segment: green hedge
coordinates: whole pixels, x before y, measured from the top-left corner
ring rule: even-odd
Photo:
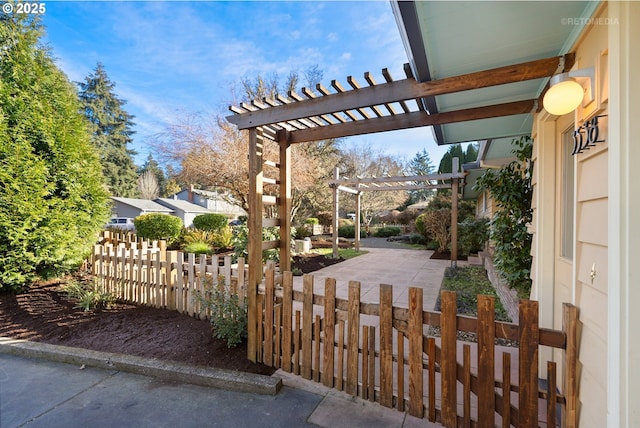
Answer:
[[[216,232],[220,230],[228,225],[228,219],[225,215],[221,214],[213,213],[196,216],[193,221],[193,224],[195,228],[200,230]]]
[[[166,214],[151,213],[149,214],[144,214],[135,218],[134,223],[137,235],[145,239],[152,240],[166,240],[169,245],[180,236],[184,224],[180,218]]]
[[[397,236],[401,234],[401,229],[398,227],[384,227],[380,228],[376,231],[375,236],[380,237],[386,237]]]
[[[347,238],[351,238],[351,239],[355,238],[355,226],[343,226],[338,228],[338,236],[340,237]],[[360,238],[366,238],[367,235],[365,230],[361,228],[360,233]]]

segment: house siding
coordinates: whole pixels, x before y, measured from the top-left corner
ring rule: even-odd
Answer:
[[[530,229],[534,235],[532,273],[533,285],[532,298],[541,300],[545,322],[552,328],[562,328],[562,302],[571,302],[579,308],[580,319],[578,387],[579,393],[579,425],[583,427],[602,427],[607,425],[608,303],[608,211],[608,142],[605,119],[601,125],[601,135],[606,140],[585,152],[574,156],[574,205],[573,256],[565,259],[561,254],[561,213],[563,197],[562,180],[563,175],[559,137],[571,121],[579,125],[594,114],[607,114],[607,105],[594,102],[577,110],[570,118],[555,118],[544,112],[536,116],[534,123],[534,204],[534,219]],[[572,51],[576,51],[576,69],[595,66],[602,52],[607,52],[608,40],[606,26],[589,25]],[[607,90],[608,82],[600,80],[597,91]],[[607,17],[607,6],[601,8],[596,17]],[[560,362],[561,353],[553,352],[553,358]],[[592,270],[596,274],[592,280]]]

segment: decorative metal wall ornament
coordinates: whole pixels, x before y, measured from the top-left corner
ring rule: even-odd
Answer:
[[[604,139],[599,139],[599,135],[600,131],[598,123],[598,118],[609,116],[607,115],[599,115],[585,121],[582,126],[578,127],[573,133],[573,139],[574,145],[572,155],[582,153],[586,150],[590,149],[590,147],[595,145],[595,143],[604,142]]]

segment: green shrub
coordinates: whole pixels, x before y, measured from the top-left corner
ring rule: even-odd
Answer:
[[[313,225],[316,224],[320,224],[320,222],[318,218],[309,217],[311,218],[307,218],[304,222],[305,224],[309,224]]]
[[[528,233],[528,224],[532,223],[533,213],[531,206],[533,191],[531,180],[533,173],[532,151],[533,143],[530,137],[522,137],[512,142],[515,147],[513,152],[517,160],[510,163],[498,170],[489,169],[478,179],[474,190],[490,192],[498,209],[491,222],[491,239],[495,245],[495,265],[503,278],[509,283],[510,287],[516,289],[521,297],[529,297],[531,286],[530,272],[532,260],[531,251],[532,235]]]
[[[442,208],[435,210],[428,210],[416,219],[416,229],[425,236],[428,240],[432,239],[438,243],[438,251],[446,251],[448,247],[450,240],[451,211],[447,208]]]
[[[211,213],[207,214],[199,215],[194,218],[193,223],[194,227],[200,230],[216,232],[227,226],[228,226],[228,219],[224,214]]]
[[[134,218],[134,223],[136,230],[136,234],[141,237],[148,240],[166,240],[168,244],[170,244],[177,240],[180,235],[183,228],[183,224],[181,219],[172,215],[153,213],[148,214],[144,214]]]
[[[355,226],[351,225],[347,226],[345,226],[339,227],[338,231],[338,235],[339,237],[352,239],[355,238]],[[365,228],[361,228],[360,231],[360,238],[365,238],[367,237],[366,230],[363,229]]]
[[[70,282],[62,287],[63,291],[67,293],[68,296],[78,302],[76,308],[79,308],[86,312],[93,310],[99,310],[107,308],[115,301],[115,297],[112,293],[106,292],[102,280],[95,277],[91,283],[82,283],[75,281]]]
[[[485,218],[480,218],[476,219],[467,219],[458,224],[458,246],[462,254],[468,255],[482,251],[489,238],[489,220]]]
[[[39,20],[26,16],[1,14],[0,19],[0,261],[0,291],[19,292],[37,278],[46,278],[69,272],[77,268],[89,253],[97,234],[109,218],[108,195],[100,161],[91,143],[86,121],[81,112],[76,88],[57,67],[50,51],[40,41],[44,32]]]
[[[412,233],[414,234],[409,235],[409,242],[412,244],[426,245],[427,241],[426,241],[424,236],[420,234],[416,233]]]
[[[214,336],[217,338],[225,340],[228,347],[233,347],[241,343],[247,336],[248,316],[248,312],[246,299],[242,299],[226,285],[223,276],[219,276],[215,287],[212,278],[208,277],[205,280],[204,292],[194,291],[194,301],[201,303],[201,311],[210,310]]]
[[[240,257],[248,258],[248,227],[245,225],[241,225],[233,228],[233,236],[234,260],[235,262]],[[279,239],[279,227],[271,227],[269,228],[263,228],[262,233],[262,240],[265,241],[275,240]],[[279,261],[280,254],[278,249],[270,249],[262,252],[263,263],[269,260]],[[295,233],[295,228],[292,228],[292,233]]]
[[[184,246],[183,250],[185,253],[202,254],[211,254],[212,252],[210,245],[206,242],[202,241],[194,241]]]
[[[380,228],[376,231],[375,236],[380,237],[386,237],[397,236],[401,234],[401,229],[398,227],[384,227]]]

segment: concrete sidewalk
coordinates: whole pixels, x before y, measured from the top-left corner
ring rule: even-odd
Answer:
[[[362,400],[280,371],[273,376],[283,378],[284,385],[276,396],[206,387],[180,382],[164,381],[148,376],[81,365],[73,365],[26,357],[0,353],[0,428],[29,427],[65,428],[82,427],[200,427],[204,426],[227,427],[359,427],[387,427],[391,428],[432,427],[440,426],[376,404]]]

